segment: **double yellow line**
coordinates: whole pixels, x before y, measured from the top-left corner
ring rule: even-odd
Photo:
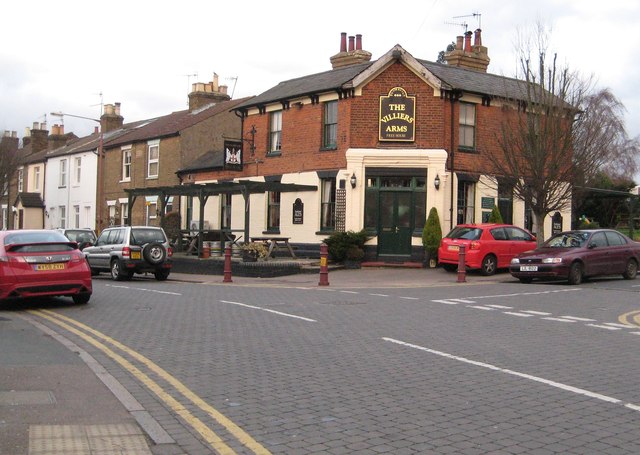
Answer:
[[[78,336],[101,351],[128,371],[198,433],[214,451],[222,455],[235,454],[234,450],[227,445],[220,436],[194,415],[184,406],[163,389],[160,385],[128,360],[108,346],[109,345],[139,362],[168,383],[185,398],[206,413],[214,420],[231,434],[243,445],[257,455],[270,455],[270,452],[256,441],[247,433],[197,395],[177,379],[146,357],[114,339],[86,325],[66,316],[47,310],[30,310],[29,313],[41,317]]]
[[[619,322],[626,325],[640,327],[640,310],[636,310],[623,314],[618,318]]]

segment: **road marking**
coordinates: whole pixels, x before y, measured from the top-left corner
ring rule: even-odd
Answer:
[[[545,316],[549,316],[553,313],[544,312],[529,310],[520,310],[524,313],[527,313],[535,315]]]
[[[594,322],[597,320],[593,319],[579,317],[569,316],[559,316],[562,318],[578,321],[583,322]]]
[[[468,308],[471,308],[483,310],[488,310],[492,311],[496,309],[487,306],[473,305],[467,305]]]
[[[415,297],[409,297],[401,296],[398,298],[408,300],[419,300],[419,298]]]
[[[627,324],[609,323],[604,323],[604,325],[615,327],[624,328],[635,328],[634,326],[630,326]]]
[[[506,311],[502,313],[505,314],[522,317],[533,317],[533,315],[531,314],[522,313],[512,312],[508,312]]]
[[[513,307],[501,305],[489,304],[491,305],[487,305],[487,306],[498,309],[513,309]]]
[[[261,307],[232,301],[221,300],[222,303],[226,303],[257,310],[259,310],[283,316],[299,319],[309,322],[317,322],[316,320],[296,315],[282,312]]]
[[[388,297],[390,296],[386,294],[368,294],[372,296]]]
[[[181,382],[159,366],[141,354],[112,338],[82,323],[66,316],[47,310],[29,310],[30,313],[40,316],[77,335],[106,354],[136,377],[141,382],[161,399],[170,406],[173,411],[193,427],[211,446],[215,450],[222,454],[236,454],[215,433],[170,395],[159,385],[127,360],[102,343],[76,328],[62,321],[66,321],[109,343],[143,364],[164,380],[173,386],[176,390],[220,424],[241,443],[257,454],[270,455],[270,452],[256,441],[247,433],[189,389]]]
[[[605,325],[593,324],[586,324],[586,325],[591,327],[600,328],[608,330],[616,331],[621,329],[617,327],[613,327]]]
[[[359,292],[355,291],[342,290],[338,292],[344,293],[351,294],[359,294]]]
[[[391,338],[383,337],[382,340],[426,352],[450,359],[502,373],[541,383],[556,388],[566,391],[585,396],[609,403],[622,405],[635,411],[640,411],[640,406],[630,403],[625,403],[616,398],[565,384],[509,369],[502,368],[494,365],[469,359],[459,356],[417,345]]]
[[[501,294],[497,295],[479,296],[467,297],[470,299],[480,299],[497,298],[514,297],[536,295],[541,295],[566,292],[570,292],[581,291],[577,288],[571,288],[569,289],[563,289],[547,291],[530,292],[524,293]]]
[[[621,315],[618,319],[619,322],[625,325],[632,327],[636,327],[640,326],[640,310],[636,310]]]
[[[576,321],[568,319],[559,318],[555,317],[544,317],[540,319],[547,320],[560,322],[571,323],[576,322]]]
[[[106,284],[106,287],[110,287],[123,289],[127,289],[136,291],[149,292],[155,293],[173,295],[180,296],[183,294],[174,292],[157,290],[153,289],[140,288],[128,286],[120,285],[122,286]]]
[[[442,299],[440,300],[432,300],[432,302],[437,303],[441,303],[449,305],[456,305],[460,303],[460,302],[450,300]]]

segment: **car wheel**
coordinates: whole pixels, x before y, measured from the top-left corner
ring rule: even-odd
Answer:
[[[530,284],[533,280],[532,278],[528,277],[523,277],[519,278],[519,281],[524,284]]]
[[[495,256],[489,253],[483,260],[481,266],[481,273],[485,276],[489,276],[495,274],[497,267],[497,260]]]
[[[453,272],[457,271],[457,267],[459,266],[452,264],[443,264],[443,267],[445,271],[449,272]]]
[[[118,259],[112,260],[110,270],[112,279],[116,281],[121,281],[126,280],[131,278],[131,274],[126,273],[122,268],[121,263]]]
[[[167,252],[165,248],[161,243],[154,242],[148,244],[143,247],[143,256],[148,263],[155,265],[160,264],[164,262],[167,256]]]
[[[569,272],[568,280],[570,285],[580,285],[583,280],[583,269],[582,265],[578,262],[574,262],[571,266]]]
[[[83,304],[85,304],[89,302],[91,295],[92,294],[88,294],[84,293],[86,294],[80,294],[72,296],[73,302],[78,305]]]
[[[155,272],[154,271],[154,275],[157,281],[163,281],[167,280],[168,276],[169,276],[170,272],[169,270],[159,270]]]
[[[624,278],[629,280],[634,279],[635,279],[638,271],[638,266],[637,262],[633,259],[629,259],[627,263],[625,268],[625,272],[622,274]]]

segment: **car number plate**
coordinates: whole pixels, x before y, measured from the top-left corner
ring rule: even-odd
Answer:
[[[131,259],[141,259],[141,255],[140,251],[132,251],[131,254]]]
[[[457,245],[449,245],[448,248],[449,251],[459,251],[459,246]]]
[[[537,266],[524,265],[520,266],[520,271],[533,272],[538,271],[538,266]]]
[[[53,263],[51,264],[37,264],[34,266],[36,271],[42,271],[59,270],[63,270],[65,267],[64,263]]]

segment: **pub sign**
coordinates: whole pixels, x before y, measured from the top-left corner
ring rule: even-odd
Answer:
[[[380,96],[379,123],[379,141],[415,141],[415,96],[408,96],[406,91],[400,87],[395,87],[390,90],[386,96]]]
[[[242,170],[242,147],[241,142],[231,141],[224,141],[224,169],[238,170]]]
[[[303,224],[304,214],[304,205],[301,199],[297,198],[294,203],[293,206],[293,224]]]

